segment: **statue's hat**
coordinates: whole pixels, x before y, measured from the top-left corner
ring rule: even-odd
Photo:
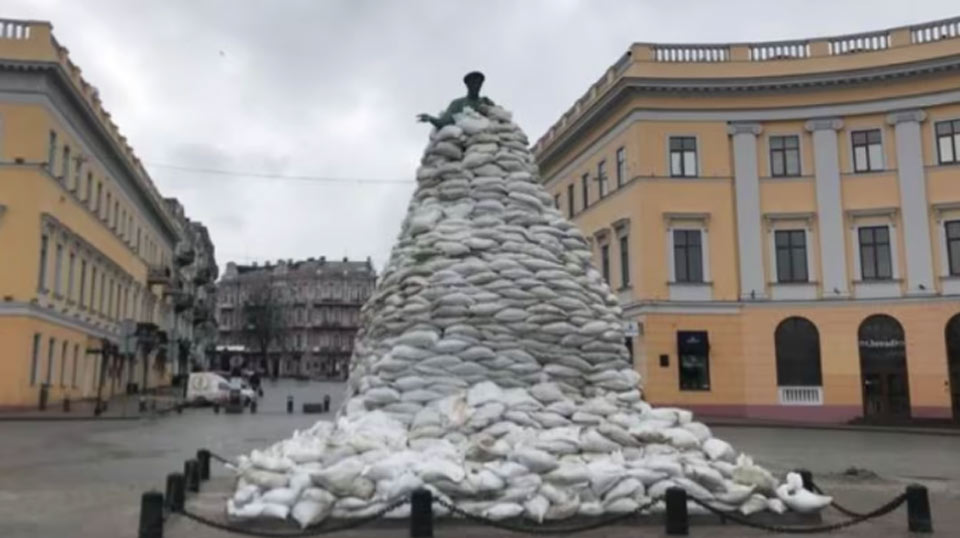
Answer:
[[[481,72],[477,71],[473,71],[467,74],[466,74],[463,80],[466,84],[470,84],[472,80],[481,83],[485,80],[485,76]]]

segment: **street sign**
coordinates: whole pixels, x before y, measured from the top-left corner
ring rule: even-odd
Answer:
[[[624,335],[627,337],[635,337],[639,336],[639,325],[637,321],[625,321],[624,324]]]

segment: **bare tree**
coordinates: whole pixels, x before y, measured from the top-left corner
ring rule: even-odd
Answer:
[[[281,345],[286,335],[287,324],[284,315],[281,293],[279,288],[274,283],[269,277],[251,288],[243,304],[243,316],[245,331],[249,339],[259,353],[262,365],[268,365],[270,347]],[[275,379],[279,373],[279,360],[275,358],[267,368]]]

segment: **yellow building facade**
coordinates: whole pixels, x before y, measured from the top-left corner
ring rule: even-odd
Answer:
[[[558,205],[592,241],[596,263],[619,296],[631,331],[635,363],[645,379],[646,396],[652,403],[685,405],[707,415],[838,423],[853,420],[960,419],[960,18],[862,34],[772,43],[689,45],[635,43],[534,146],[544,183]]]
[[[170,381],[163,344],[173,317],[169,289],[176,244],[182,234],[143,167],[100,103],[96,89],[85,81],[45,22],[0,20],[0,408],[36,407],[43,387],[51,404],[63,398],[108,397],[131,383],[147,388]]]

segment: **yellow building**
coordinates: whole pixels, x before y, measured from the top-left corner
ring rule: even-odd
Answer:
[[[45,22],[0,20],[0,408],[37,406],[42,387],[47,387],[49,401],[94,397],[100,389],[105,397],[132,384],[148,388],[170,380],[165,341],[176,337],[165,332],[174,319],[171,292],[175,248],[182,232],[136,156],[101,105],[96,89],[85,81]]]
[[[692,45],[635,43],[534,146],[544,182],[558,204],[593,241],[596,262],[620,298],[630,325],[636,327],[632,348],[651,403],[684,405],[705,414],[805,421],[960,419],[960,18],[861,34],[771,43]]]

